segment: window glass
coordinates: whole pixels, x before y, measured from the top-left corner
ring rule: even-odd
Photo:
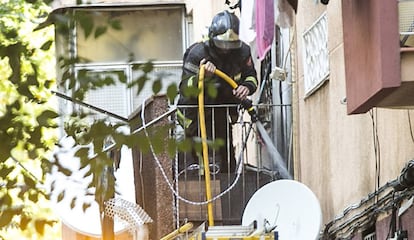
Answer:
[[[115,30],[108,27],[108,31],[96,40],[92,34],[85,39],[84,31],[78,27],[77,36],[77,52],[78,56],[83,57],[95,62],[112,62],[143,61],[154,60],[158,61],[175,60],[181,60],[183,52],[182,27],[182,8],[171,8],[169,9],[149,9],[121,10],[116,9],[106,10],[89,10],[88,14],[92,16],[95,26],[106,26],[108,21],[113,20],[117,20],[121,22],[122,30]]]

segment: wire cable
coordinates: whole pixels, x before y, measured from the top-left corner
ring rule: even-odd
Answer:
[[[410,110],[407,110],[408,120],[410,132],[411,139],[414,144],[414,137],[411,121]]]
[[[234,187],[237,183],[240,177],[241,173],[241,171],[237,171],[236,177],[235,178],[233,182],[229,187],[219,194],[215,196],[211,199],[207,201],[195,201],[189,200],[183,197],[174,189],[173,185],[168,178],[163,167],[162,166],[160,161],[155,153],[152,142],[148,133],[147,128],[147,124],[145,120],[145,103],[146,99],[144,99],[142,105],[143,107],[141,112],[142,128],[148,141],[150,148],[152,154],[157,165],[160,170],[162,175],[170,190],[174,195],[178,199],[186,203],[194,205],[205,205],[211,202],[213,202],[220,198],[234,188]]]
[[[377,121],[378,121],[377,109],[375,107],[373,111],[372,108],[369,112],[371,118],[372,124],[373,144],[374,148],[375,166],[375,174],[376,178],[375,185],[375,191],[376,193],[379,188],[380,180],[380,146],[378,134],[378,125]],[[377,199],[378,201],[378,197],[377,195]]]
[[[33,180],[41,184],[42,185],[44,185],[44,182],[37,177],[27,168],[18,160],[13,156],[11,154],[10,158],[20,166]]]

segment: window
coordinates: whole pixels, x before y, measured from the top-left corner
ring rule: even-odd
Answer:
[[[327,25],[327,17],[325,12],[321,17],[319,17],[316,21],[303,35],[303,40],[304,52],[303,56],[304,72],[304,80],[305,92],[306,96],[308,96],[321,86],[328,78],[329,72],[329,55],[327,45],[328,36]]]
[[[165,94],[168,86],[174,82],[178,84],[180,80],[182,57],[184,50],[186,37],[185,12],[184,5],[155,5],[153,6],[126,7],[114,6],[76,8],[76,12],[93,20],[94,27],[108,26],[108,21],[114,20],[119,21],[122,29],[118,30],[108,28],[106,32],[97,38],[93,37],[93,32],[85,38],[85,31],[78,24],[75,33],[70,37],[59,35],[57,46],[60,55],[64,56],[74,52],[76,56],[88,59],[87,63],[74,63],[74,68],[79,82],[84,73],[86,79],[103,78],[112,78],[117,84],[106,86],[98,90],[91,90],[84,99],[86,103],[110,113],[126,118],[142,104],[143,100],[153,95],[152,84],[155,80],[162,80],[162,87],[160,94]],[[129,84],[141,76],[141,71],[133,69],[135,65],[144,63],[151,60],[155,67],[148,77],[150,78],[137,96],[137,87],[129,88],[118,82],[120,75]],[[70,43],[69,49],[63,48]]]
[[[109,27],[107,32],[96,39],[93,35],[86,38],[83,29],[78,27],[76,43],[78,56],[85,57],[94,62],[118,62],[137,61],[160,60],[164,61],[173,60],[181,60],[183,51],[183,8],[178,8],[129,9],[93,9],[89,8],[80,10],[91,16],[95,26],[107,26],[108,20],[118,20],[121,24],[122,30],[115,30]]]

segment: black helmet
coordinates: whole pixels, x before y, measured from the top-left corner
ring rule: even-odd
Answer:
[[[227,50],[235,49],[240,48],[242,44],[239,38],[239,20],[237,16],[227,11],[223,11],[214,16],[211,25],[209,29],[209,38],[212,42],[214,46],[220,49]]]

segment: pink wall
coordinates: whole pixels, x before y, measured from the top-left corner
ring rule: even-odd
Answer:
[[[400,71],[400,51],[399,42],[397,1],[359,0],[343,0],[342,3],[345,67],[348,114],[361,113],[366,112],[373,107],[383,98],[389,94],[394,88],[400,86],[401,82]]]

